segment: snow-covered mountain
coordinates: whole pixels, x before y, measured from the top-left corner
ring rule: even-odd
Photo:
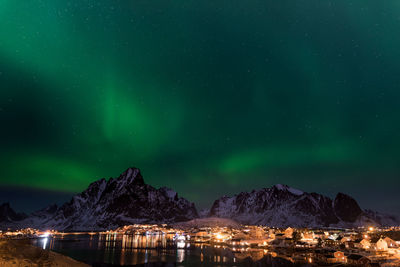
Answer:
[[[289,226],[300,227],[336,226],[339,227],[350,227],[366,225],[399,225],[399,220],[393,216],[384,215],[379,213],[368,211],[363,211],[352,197],[339,192],[334,200],[320,194],[303,192],[285,185],[278,184],[269,188],[240,193],[232,197],[225,196],[215,201],[210,211],[209,216],[213,216],[225,218],[230,218],[242,223],[251,224],[260,224],[279,227],[285,227]]]
[[[145,183],[139,169],[135,168],[129,168],[116,179],[111,178],[107,181],[105,178],[92,183],[86,190],[79,194],[74,196],[71,200],[60,207],[52,206],[36,212],[18,224],[44,229],[45,227],[61,230],[90,230],[111,229],[128,224],[141,223],[168,223],[191,220],[198,217],[197,211],[194,204],[183,198],[179,197],[176,192],[168,188],[164,187],[157,189]]]
[[[250,192],[243,192],[232,197],[225,196],[215,201],[211,209],[198,213],[193,203],[183,198],[178,197],[176,192],[165,187],[157,189],[145,183],[139,169],[135,168],[129,168],[117,178],[103,179],[94,182],[83,192],[74,196],[71,200],[60,207],[53,205],[35,212],[28,216],[14,212],[8,203],[0,205],[0,227],[7,228],[35,227],[41,229],[74,230],[93,230],[114,229],[121,226],[137,223],[173,223],[189,221],[201,217],[213,217],[233,219],[238,222],[248,224],[259,224],[280,227],[318,227],[322,226],[341,227],[353,227],[367,225],[399,225],[399,219],[393,216],[383,214],[369,210],[362,210],[356,201],[351,197],[342,193],[338,193],[334,200],[317,193],[308,193],[280,184],[267,188]]]

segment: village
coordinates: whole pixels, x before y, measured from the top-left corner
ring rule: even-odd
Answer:
[[[262,226],[250,226],[242,225],[235,227],[225,227],[221,226],[181,228],[164,224],[160,225],[151,225],[137,224],[117,228],[119,229],[100,232],[70,233],[51,230],[47,231],[41,231],[29,228],[16,231],[8,231],[0,232],[1,239],[43,238],[82,234],[97,235],[107,238],[110,242],[120,235],[124,235],[122,247],[130,248],[134,239],[125,237],[133,236],[155,240],[150,246],[157,246],[157,242],[165,242],[164,246],[174,246],[179,250],[187,249],[190,245],[208,248],[223,248],[234,256],[235,260],[250,258],[254,261],[260,260],[267,255],[284,259],[293,263],[304,263],[310,266],[338,266],[342,265],[353,266],[400,266],[400,228],[378,228],[374,227],[351,229],[327,229],[273,228]],[[214,261],[225,261],[224,255],[216,254]],[[149,246],[147,242],[139,246]]]
[[[206,227],[183,229],[176,229],[163,225],[132,225],[117,229],[116,232],[126,234],[171,234],[179,246],[183,247],[183,242],[198,244],[203,244],[220,247],[228,247],[234,252],[236,257],[241,258],[252,257],[255,261],[261,258],[266,254],[270,254],[275,257],[282,257],[293,262],[305,262],[311,265],[334,265],[343,264],[359,266],[400,266],[400,228],[377,228],[373,227],[353,229],[298,229],[289,227],[285,229],[273,228],[262,226],[220,227]]]

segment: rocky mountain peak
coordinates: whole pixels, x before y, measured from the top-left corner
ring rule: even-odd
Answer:
[[[2,204],[1,203],[0,208],[2,210],[7,210],[11,209],[10,204],[9,202],[6,202]]]
[[[7,202],[0,205],[0,222],[8,222],[21,220],[27,217],[26,216],[24,213],[16,213],[11,207],[10,203],[8,202]]]
[[[286,191],[291,193],[295,195],[302,195],[304,192],[300,190],[293,188],[287,185],[280,184],[276,184],[271,188],[279,191]]]
[[[165,193],[166,196],[171,199],[178,199],[178,193],[173,190],[167,187],[162,187],[158,190],[161,190],[159,191]]]
[[[357,220],[357,219],[363,212],[362,210],[356,201],[356,200],[349,196],[343,193],[338,193],[334,201],[334,209],[337,216],[344,221],[349,222],[353,222]]]
[[[74,196],[69,202],[65,203],[59,208],[55,206],[35,213],[27,221],[30,226],[43,227],[61,230],[96,230],[113,229],[120,226],[138,223],[171,223],[193,219],[198,217],[197,211],[193,203],[179,196],[174,190],[164,187],[157,189],[145,183],[143,178],[138,168],[128,168],[117,178],[101,179],[90,184],[86,190]]]
[[[47,207],[43,209],[43,213],[44,212],[52,214],[56,212],[58,208],[58,205],[56,204],[52,204]]]
[[[118,179],[119,181],[123,181],[126,184],[145,185],[144,180],[139,169],[134,167],[130,167],[132,168],[129,168],[120,175]]]

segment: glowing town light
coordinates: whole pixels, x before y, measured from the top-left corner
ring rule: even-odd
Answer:
[[[50,232],[48,231],[46,231],[46,232],[39,236],[39,237],[43,237],[46,238],[50,236]]]

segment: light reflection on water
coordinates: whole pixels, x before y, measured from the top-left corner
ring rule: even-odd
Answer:
[[[90,264],[99,263],[122,265],[129,265],[144,264],[153,262],[174,263],[179,263],[179,266],[191,266],[195,265],[214,266],[237,266],[240,261],[249,257],[256,261],[262,259],[268,252],[267,250],[257,249],[251,249],[249,250],[241,249],[234,251],[226,247],[216,246],[218,247],[202,244],[190,243],[182,241],[174,242],[173,235],[165,235],[161,234],[149,235],[98,234],[92,235],[86,234],[68,235],[53,237],[47,239],[41,238],[32,241],[34,245],[47,249],[53,250],[76,259]]]
[[[47,247],[48,240],[49,238],[48,237],[44,237],[42,240],[43,245],[43,249],[46,249]]]

